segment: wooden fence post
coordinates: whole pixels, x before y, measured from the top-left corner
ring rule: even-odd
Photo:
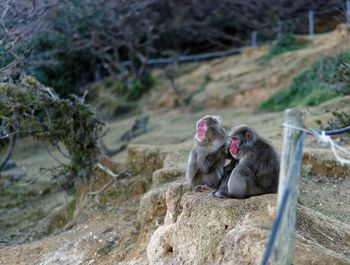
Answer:
[[[252,48],[256,48],[257,44],[257,36],[258,32],[257,31],[253,31],[251,35],[251,46]]]
[[[280,20],[278,20],[277,23],[277,38],[276,36],[277,41],[280,41],[282,39],[283,31],[283,22]]]
[[[308,14],[309,26],[309,36],[313,36],[314,34],[314,11],[312,10],[310,10]]]
[[[294,109],[287,109],[284,114],[284,122],[287,126],[284,127],[283,134],[283,142],[278,192],[278,211],[279,211],[286,188],[289,188],[289,197],[286,204],[284,214],[282,217],[273,250],[271,262],[276,265],[288,265],[292,264],[293,254],[293,246],[295,231],[296,210],[298,194],[299,193],[298,184],[300,176],[300,167],[302,155],[302,150],[304,134],[299,130],[288,127],[288,125],[296,127],[303,127],[303,115],[301,111]],[[294,175],[288,180],[291,170]],[[300,148],[296,148],[298,143]]]
[[[346,3],[346,19],[347,25],[350,25],[350,0],[347,0]]]

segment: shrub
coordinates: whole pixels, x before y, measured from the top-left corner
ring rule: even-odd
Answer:
[[[7,83],[0,83],[0,115],[11,127],[17,134],[31,136],[35,139],[41,141],[48,141],[56,146],[59,142],[64,145],[70,158],[70,164],[62,166],[52,170],[57,181],[61,185],[66,188],[72,188],[76,179],[86,179],[89,175],[96,161],[99,151],[97,145],[98,134],[102,129],[102,122],[96,118],[95,113],[85,104],[81,98],[73,97],[70,99],[61,99],[49,88],[42,85],[32,77],[27,76],[22,80],[15,83],[11,82]]]

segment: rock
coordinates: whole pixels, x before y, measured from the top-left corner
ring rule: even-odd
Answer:
[[[154,232],[147,247],[147,254],[150,264],[256,264],[260,264],[270,232],[273,220],[269,208],[276,203],[276,195],[266,195],[254,197],[244,200],[222,200],[209,197],[207,193],[187,193],[181,198],[182,212],[176,219],[169,219]],[[342,240],[336,241],[333,247],[329,248],[331,239],[325,239],[319,240],[320,233],[306,228],[301,229],[299,224],[296,237],[295,246],[294,264],[350,264],[349,260],[343,254],[341,246],[348,247]],[[314,216],[312,212],[305,210],[299,211],[298,219],[308,220],[314,218],[319,219],[321,214]],[[175,196],[175,201],[179,202],[179,194],[169,192],[166,201],[171,201],[170,197]],[[349,230],[337,230],[339,234]],[[346,241],[347,235],[346,233],[341,236]],[[170,206],[166,214],[168,217],[168,211],[172,211]],[[172,204],[166,202],[167,206]],[[327,246],[328,250],[324,251]]]
[[[166,215],[164,219],[164,224],[169,224],[174,223],[176,222],[179,215],[181,214],[182,210],[182,205],[180,204],[182,197],[185,193],[189,191],[189,189],[188,185],[184,182],[179,182],[181,183],[171,183],[168,187],[165,195],[166,201],[166,209],[167,207]]]
[[[140,203],[137,218],[139,225],[139,236],[138,240],[140,243],[144,243],[148,242],[148,239],[153,232],[158,227],[163,224],[166,211],[166,202],[165,197],[166,187],[163,186],[159,188],[153,189],[148,192],[140,198]]]
[[[303,155],[303,165],[308,165],[309,169],[310,169],[309,174],[320,175],[332,176],[336,178],[343,177],[350,173],[350,166],[346,164],[342,165],[335,160],[333,154],[328,150],[317,149],[317,152],[315,152],[315,148],[311,149],[312,148],[305,148]]]
[[[140,203],[138,213],[138,217],[139,229],[140,231],[138,241],[141,243],[148,243],[150,237],[155,230],[160,226],[164,224],[168,224],[176,222],[178,216],[181,212],[182,208],[180,204],[180,201],[184,193],[190,189],[187,186],[184,182],[173,182],[159,187],[153,188],[140,199]]]
[[[176,178],[180,176],[184,176],[185,174],[185,170],[174,166],[172,167],[168,167],[159,169],[153,172],[152,177],[152,182],[154,185],[158,185],[163,183],[172,181]]]
[[[128,153],[127,164],[130,165],[134,173],[138,174],[139,173],[146,176],[151,176],[154,171],[162,167],[165,154],[161,152],[160,148],[156,146],[142,145],[129,145],[128,149]]]
[[[33,264],[36,265],[78,265],[82,264],[83,260],[83,255],[78,251],[77,244],[69,243],[68,243],[49,253],[48,253],[41,257],[38,261]]]

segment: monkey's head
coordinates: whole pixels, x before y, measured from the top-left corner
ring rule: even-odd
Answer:
[[[256,142],[257,136],[256,132],[250,127],[246,125],[240,125],[235,127],[231,130],[231,131],[229,135],[230,139],[231,143],[230,141],[229,151],[232,156],[236,156],[239,150],[240,149],[246,147],[250,148],[254,146],[255,142]]]
[[[196,130],[195,139],[196,139],[198,143],[207,144],[217,139],[224,139],[225,137],[225,133],[222,127],[221,126],[221,120],[219,116],[215,116],[207,115],[197,121],[196,126]]]

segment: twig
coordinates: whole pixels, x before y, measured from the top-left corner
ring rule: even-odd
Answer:
[[[60,153],[63,157],[67,159],[71,159],[70,156],[63,152],[63,151],[59,145],[58,143],[54,143],[53,145]]]
[[[23,183],[22,183],[18,186],[26,186],[30,185],[34,182],[40,177],[38,176],[36,176],[32,178],[28,180],[27,180]],[[41,175],[43,175],[42,173]]]
[[[66,165],[63,163],[57,158],[52,154],[47,145],[43,142],[41,143],[44,148],[49,155],[50,155],[59,165],[64,166]]]
[[[97,163],[96,166],[98,168],[104,172],[112,177],[112,179],[105,184],[100,190],[96,191],[93,191],[86,193],[91,196],[95,196],[100,194],[104,192],[107,188],[120,178],[125,176],[129,176],[130,174],[127,169],[119,174],[116,174],[113,172],[108,168],[99,163]]]
[[[98,168],[104,172],[112,177],[112,179],[105,184],[101,189],[97,191],[90,192],[86,193],[91,196],[95,196],[100,194],[104,192],[108,187],[116,181],[119,176],[120,175],[116,174],[113,172],[108,168],[99,163],[97,163],[96,166]]]
[[[114,183],[115,179],[112,179],[104,185],[100,190],[92,192],[88,192],[88,195],[93,196],[99,195],[100,194],[104,192],[110,185]]]

